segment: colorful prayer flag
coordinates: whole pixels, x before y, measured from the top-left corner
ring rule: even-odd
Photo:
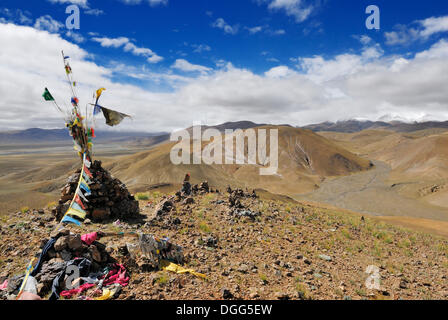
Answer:
[[[129,115],[122,113],[109,109],[100,106],[101,109],[105,118],[106,118],[106,124],[110,126],[118,125],[125,117],[130,117]]]
[[[67,215],[65,215],[63,219],[62,218],[61,222],[69,223],[73,223],[79,226],[81,226],[81,223],[77,220]]]
[[[107,90],[105,88],[101,88],[97,90],[96,93],[97,98],[98,100],[104,90]]]
[[[72,208],[69,208],[66,214],[66,216],[68,215],[75,216],[80,217],[78,218],[84,219],[86,215],[86,212],[84,211],[82,212]]]
[[[44,97],[45,101],[54,101],[54,98],[53,97],[47,88],[45,88],[45,90],[42,96]]]

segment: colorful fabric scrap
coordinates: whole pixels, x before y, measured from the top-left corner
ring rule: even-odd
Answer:
[[[63,219],[60,221],[63,223],[71,223],[75,224],[79,226],[81,226],[81,222],[67,215],[65,215]]]
[[[45,90],[42,96],[44,97],[45,101],[54,101],[54,98],[53,97],[47,88],[45,88]]]
[[[81,241],[88,245],[91,245],[95,240],[96,242],[97,236],[98,238],[98,234],[97,232],[93,232],[91,233],[85,234],[81,236]]]

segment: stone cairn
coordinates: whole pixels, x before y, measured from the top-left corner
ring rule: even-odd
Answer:
[[[121,219],[132,218],[139,214],[139,203],[130,193],[124,184],[119,180],[115,178],[106,170],[102,168],[101,161],[95,160],[89,169],[93,176],[92,183],[88,185],[91,190],[91,195],[85,197],[89,202],[84,204],[86,207],[87,217],[96,221],[112,219]],[[78,169],[74,174],[69,177],[66,184],[61,190],[61,197],[54,213],[59,221],[67,210],[74,196],[80,175],[81,169]]]

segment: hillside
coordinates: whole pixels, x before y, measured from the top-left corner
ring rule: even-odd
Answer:
[[[117,298],[121,300],[170,299],[284,299],[317,300],[328,299],[345,300],[376,299],[384,300],[411,299],[448,299],[448,240],[400,228],[346,211],[328,207],[296,202],[290,199],[266,194],[263,198],[239,197],[243,210],[231,207],[228,193],[203,193],[194,195],[189,202],[173,200],[173,195],[147,192],[145,200],[140,201],[143,218],[136,221],[123,221],[119,224],[90,223],[77,227],[68,227],[76,234],[98,231],[108,232],[135,231],[154,235],[158,237],[167,236],[175,244],[182,245],[185,258],[185,267],[204,274],[208,280],[203,280],[190,274],[180,274],[154,269],[144,258],[130,256],[126,244],[137,241],[131,236],[102,238],[97,246],[110,255],[116,261],[125,265],[130,275],[129,284],[123,287]],[[56,224],[49,210],[20,212],[0,221],[0,234],[4,240],[0,245],[0,280],[12,277],[23,270],[31,257],[38,251],[43,239],[48,239],[50,230]],[[382,285],[374,288],[365,285],[371,271],[377,267]],[[48,297],[46,287],[38,285],[38,293],[43,297]],[[7,293],[1,291],[0,299],[14,298],[14,291]],[[90,298],[99,297],[94,289],[82,294]],[[173,206],[168,209],[156,214],[169,200]],[[242,211],[254,213],[253,218],[235,214]],[[53,258],[54,263],[60,258]]]
[[[429,129],[440,129],[445,131],[448,130],[448,121],[440,122],[436,121],[416,122],[409,123],[398,121],[371,121],[349,120],[333,122],[326,122],[304,126],[303,128],[312,130],[316,132],[327,131],[333,132],[352,133],[370,129],[370,130],[381,129],[385,129],[397,132],[410,132]]]
[[[367,158],[384,162],[390,166],[391,172],[387,179],[389,184],[401,194],[414,199],[419,199],[436,206],[448,208],[447,198],[448,194],[448,133],[433,128],[406,133],[400,133],[387,130],[366,130],[350,134],[344,133],[326,132],[318,133],[344,148]]]
[[[173,165],[170,160],[170,151],[175,143],[170,142],[159,145],[147,151],[141,152],[131,156],[125,156],[105,163],[107,168],[115,175],[119,176],[129,185],[140,190],[155,184],[166,183],[179,183],[186,172],[190,172],[195,181],[207,180],[222,189],[231,183],[242,187],[261,188],[277,193],[292,194],[315,189],[323,177],[345,175],[364,170],[370,168],[370,162],[353,154],[311,131],[283,126],[263,126],[256,128],[271,129],[279,129],[279,165],[278,174],[274,176],[260,176],[258,165],[185,165]]]

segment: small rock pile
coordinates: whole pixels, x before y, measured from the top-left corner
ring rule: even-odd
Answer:
[[[243,204],[242,200],[248,198],[255,199],[259,198],[254,189],[250,194],[246,189],[246,192],[241,189],[232,190],[230,186],[226,189],[229,194],[229,203],[228,201],[229,209],[229,213],[230,215],[242,217],[243,216],[253,219],[261,214],[260,212],[255,212],[250,210],[247,206]]]
[[[124,184],[119,180],[115,178],[106,170],[102,168],[101,161],[94,160],[89,169],[93,176],[92,183],[88,184],[92,194],[86,197],[89,202],[84,204],[86,207],[87,217],[97,221],[101,221],[109,219],[124,219],[135,216],[139,214],[139,203],[129,192]],[[73,198],[76,190],[80,175],[81,170],[79,168],[75,173],[68,178],[67,183],[61,190],[61,197],[54,213],[59,221],[68,209],[69,205]]]

